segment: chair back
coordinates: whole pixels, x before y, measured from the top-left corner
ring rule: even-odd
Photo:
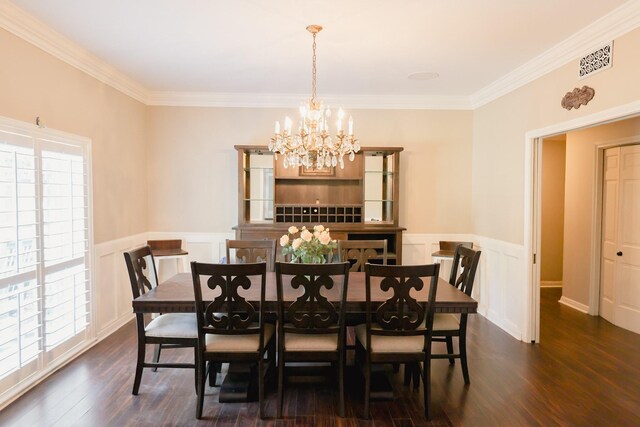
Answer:
[[[147,245],[130,251],[124,252],[124,256],[127,267],[129,277],[132,291],[133,299],[137,298],[157,286],[158,282],[154,259],[150,246]]]
[[[212,264],[192,262],[191,266],[197,318],[199,343],[204,343],[205,334],[237,335],[260,334],[259,352],[263,347],[263,317],[265,301],[266,273],[266,263],[230,264]],[[259,311],[241,295],[240,287],[247,292],[257,287],[260,289],[260,306]],[[207,298],[203,298],[203,288],[201,276],[206,276],[206,287],[218,295],[211,301]]]
[[[364,271],[364,266],[371,259],[376,259],[381,253],[382,257],[382,264],[387,265],[387,239],[382,240],[338,240],[338,251],[341,262],[354,261],[349,270],[355,272]]]
[[[238,264],[243,263],[250,263],[267,262],[267,271],[274,272],[274,267],[276,255],[276,241],[272,239],[262,240],[234,240],[226,239],[226,258],[228,264],[234,263]],[[234,257],[234,262],[231,260],[232,250]]]
[[[469,296],[471,296],[475,276],[481,253],[481,251],[476,251],[462,245],[458,245],[454,255],[449,283],[462,291]],[[457,274],[459,270],[461,274]]]
[[[371,335],[408,336],[425,335],[425,347],[430,344],[440,264],[408,266],[386,266],[367,263],[365,266],[366,282],[365,290],[366,294],[366,319],[367,339],[366,348],[371,349]],[[371,295],[374,277],[381,290],[385,292],[391,291],[391,296],[372,313],[371,302]],[[428,298],[418,301],[410,294],[421,290],[425,287],[425,281],[429,282]],[[374,319],[379,328],[371,328]]]
[[[473,248],[473,242],[468,242],[448,241],[439,241],[439,249],[442,251],[455,251],[456,247],[460,245],[471,249]]]
[[[342,343],[344,329],[346,297],[348,287],[349,263],[307,264],[297,264],[276,262],[276,273],[278,308],[280,331],[301,334],[339,333],[340,337],[338,343]],[[292,302],[288,295],[299,294]],[[334,288],[336,280],[342,281]]]
[[[182,249],[182,239],[170,239],[168,240],[148,240],[146,245],[150,246],[151,250],[178,250]]]

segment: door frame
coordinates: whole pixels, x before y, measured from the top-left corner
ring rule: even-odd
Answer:
[[[540,252],[540,209],[541,195],[540,191],[541,173],[541,157],[542,142],[544,138],[571,131],[618,121],[640,115],[640,100],[546,127],[528,131],[525,135],[524,170],[524,260],[525,264],[524,273],[525,293],[523,342],[540,342],[540,280],[540,264],[538,259],[534,265],[534,255],[537,259]],[[594,227],[591,243],[588,314],[597,315],[599,307],[601,226],[600,222],[602,198],[602,165],[604,149],[612,146],[628,144],[630,139],[637,140],[637,138],[628,138],[624,140],[606,141],[596,147],[595,166],[596,170],[594,186],[594,203],[592,207],[592,215]]]

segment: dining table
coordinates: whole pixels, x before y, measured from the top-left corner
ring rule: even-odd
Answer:
[[[178,273],[132,301],[133,311],[137,313],[160,313],[195,312],[195,300],[191,273]],[[478,302],[441,278],[438,278],[435,308],[436,313],[476,313]],[[348,325],[363,321],[366,310],[366,296],[365,292],[366,280],[364,272],[349,272],[345,311]],[[220,402],[248,401],[250,393],[249,376],[246,368],[231,368],[221,386],[219,397]],[[266,275],[265,303],[264,312],[276,314],[277,310],[277,294],[275,273],[269,271]],[[371,278],[371,301],[373,311],[391,296],[391,291],[383,291],[378,284],[380,278]],[[239,288],[239,294],[258,309],[260,305],[260,277],[251,278],[257,286],[252,286],[246,290]],[[212,290],[202,284],[203,302],[212,301],[221,292],[219,288]],[[426,282],[420,291],[413,289],[410,294],[419,301],[426,301],[430,286]],[[283,295],[284,301],[295,301],[300,291],[289,288]],[[337,285],[323,293],[329,300],[339,292]],[[383,385],[378,395],[382,398],[389,395]]]

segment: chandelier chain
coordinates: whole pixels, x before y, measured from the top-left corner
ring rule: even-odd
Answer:
[[[312,67],[312,101],[316,103],[316,33],[313,33],[313,46]]]

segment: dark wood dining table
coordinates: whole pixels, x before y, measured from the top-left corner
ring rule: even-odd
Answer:
[[[191,273],[179,273],[132,301],[134,312],[151,313],[195,312],[193,285]],[[438,313],[475,313],[477,309],[477,302],[443,279],[439,277],[435,308]],[[253,386],[251,382],[252,375],[246,366],[235,366],[230,368],[221,387],[219,398],[220,402],[234,402],[251,400]],[[365,288],[365,272],[350,272],[349,277],[346,308],[347,324],[361,323],[366,309]],[[265,312],[277,313],[276,274],[269,271],[266,278]],[[371,397],[375,399],[394,399],[390,384],[383,378],[374,382]],[[257,282],[247,290],[239,289],[239,294],[258,308],[260,302],[260,293],[259,278],[253,278]],[[371,297],[374,308],[389,298],[392,292],[383,292],[372,277],[372,288]],[[426,300],[430,288],[426,282],[422,289],[411,294],[416,300]],[[213,291],[203,285],[203,300],[211,301],[220,293],[220,289]],[[291,289],[282,296],[287,301],[294,301],[298,295]],[[339,292],[337,285],[331,290],[322,293],[331,300],[332,292]]]
[[[134,299],[132,303],[134,312],[151,313],[194,312],[195,308],[192,277],[190,273],[178,273],[138,298]],[[438,313],[475,313],[477,309],[477,302],[450,284],[445,280],[439,277],[435,308]],[[347,314],[361,314],[365,312],[365,274],[361,272],[350,272],[349,277],[346,308]],[[275,313],[277,309],[276,282],[275,273],[269,272],[266,279],[265,311]],[[257,306],[260,302],[260,286],[253,286],[245,292],[241,288],[239,293],[248,301]],[[374,306],[387,300],[392,293],[383,291],[372,282],[372,302]],[[220,291],[215,292],[203,287],[203,299],[210,302]],[[428,293],[428,286],[426,283],[422,290],[411,294],[416,298],[425,300]],[[298,296],[291,291],[283,296],[286,301],[293,301]],[[331,291],[323,294],[330,298],[332,291],[338,292],[337,286]]]

